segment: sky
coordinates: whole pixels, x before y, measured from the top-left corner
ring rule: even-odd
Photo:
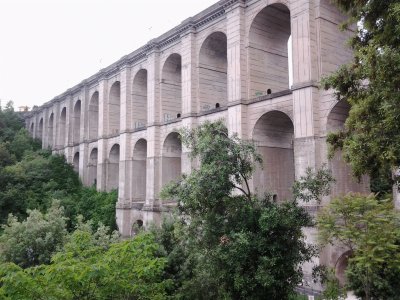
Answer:
[[[14,107],[40,105],[48,101],[126,55],[179,24],[184,20],[217,2],[217,0],[56,0],[0,0],[0,98],[2,105],[11,99],[14,103]]]

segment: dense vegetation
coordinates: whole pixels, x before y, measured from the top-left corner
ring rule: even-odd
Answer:
[[[338,71],[323,80],[324,89],[333,88],[338,100],[347,102],[351,108],[343,130],[329,135],[328,140],[332,152],[341,149],[345,159],[351,166],[356,178],[368,173],[371,179],[371,189],[376,195],[364,196],[351,194],[332,201],[320,215],[318,225],[322,244],[328,243],[343,246],[350,251],[348,267],[346,273],[348,281],[347,288],[355,291],[356,295],[364,299],[399,299],[400,257],[400,214],[393,209],[392,198],[388,195],[394,182],[399,189],[399,177],[393,176],[400,165],[400,99],[399,95],[400,79],[400,2],[396,0],[359,0],[355,1],[333,0],[343,12],[349,15],[349,19],[343,26],[352,26],[357,22],[357,29],[350,42],[354,57],[350,63],[340,67]]]
[[[350,111],[343,131],[330,135],[328,140],[334,149],[341,148],[345,158],[350,164],[354,173],[358,177],[367,174],[374,178],[384,178],[389,179],[392,168],[400,165],[400,107],[399,98],[400,76],[400,2],[396,0],[359,0],[355,1],[339,0],[333,0],[341,9],[351,17],[344,26],[358,22],[357,30],[350,42],[355,57],[350,63],[341,67],[337,72],[325,79],[324,84],[325,89],[334,88],[337,99],[347,101],[350,105]]]
[[[0,111],[0,224],[5,224],[10,213],[20,220],[26,218],[29,210],[36,209],[44,213],[51,207],[53,199],[57,199],[64,208],[68,231],[73,229],[78,215],[82,215],[87,220],[92,220],[95,227],[101,222],[112,229],[116,229],[115,218],[115,212],[116,192],[108,193],[97,192],[94,188],[83,187],[77,175],[70,164],[66,163],[64,156],[60,155],[51,155],[50,151],[41,149],[40,141],[32,139],[26,130],[20,115],[13,110],[12,103],[8,103],[6,107]]]
[[[163,197],[177,199],[178,206],[176,214],[150,233],[141,232],[134,238],[122,242],[115,232],[115,209],[116,193],[100,193],[92,188],[85,188],[64,158],[40,149],[40,144],[29,137],[19,116],[14,112],[11,103],[0,111],[0,223],[4,224],[0,243],[0,299],[286,299],[292,299],[294,289],[301,279],[301,264],[309,260],[314,252],[304,241],[301,228],[312,225],[312,220],[296,202],[316,200],[329,193],[330,174],[322,170],[315,174],[310,171],[294,185],[294,198],[282,204],[274,203],[268,196],[258,197],[250,192],[247,182],[260,159],[254,145],[229,136],[222,123],[207,123],[194,130],[182,133],[183,141],[200,164],[200,168],[164,189]],[[363,299],[398,299],[400,272],[400,214],[395,211],[387,193],[391,190],[391,174],[400,164],[400,107],[399,102],[400,72],[400,2],[396,0],[332,0],[351,17],[345,26],[358,22],[357,31],[350,42],[355,58],[322,82],[325,89],[334,88],[338,100],[349,102],[350,112],[343,130],[327,136],[332,152],[340,148],[356,177],[370,174],[372,191],[378,194],[368,196],[351,194],[335,199],[322,210],[316,222],[321,244],[341,245],[349,251],[346,289],[352,290]],[[329,269],[323,277],[326,288],[325,299],[338,299],[344,291]]]
[[[153,228],[152,233],[140,232],[132,239],[121,241],[117,233],[112,231],[115,227],[115,193],[100,193],[91,188],[85,188],[64,158],[39,149],[39,143],[30,138],[17,114],[9,106],[0,112],[3,126],[1,145],[3,157],[0,173],[3,183],[0,188],[1,221],[4,225],[0,240],[0,298],[5,299],[160,299],[168,298],[181,299],[259,299],[267,297],[271,299],[292,299],[296,285],[302,280],[301,264],[312,257],[314,249],[305,243],[301,228],[310,225],[311,219],[297,203],[296,198],[284,204],[276,204],[267,196],[260,198],[250,192],[247,183],[260,159],[253,144],[228,136],[226,127],[220,122],[204,124],[193,131],[183,132],[183,141],[192,151],[194,159],[199,158],[201,164],[200,168],[164,190],[164,196],[178,200],[178,211],[159,228]]]
[[[304,209],[297,204],[297,198],[305,199],[304,189],[298,188],[295,198],[284,203],[275,203],[270,196],[259,197],[251,193],[248,184],[256,165],[261,159],[253,143],[240,140],[235,136],[229,137],[227,129],[222,122],[206,123],[193,130],[181,132],[183,144],[191,150],[192,158],[199,161],[199,168],[184,176],[179,182],[171,184],[164,189],[162,196],[167,199],[175,199],[179,205],[175,222],[165,222],[157,237],[170,261],[166,271],[175,284],[173,294],[180,299],[289,299],[293,294],[294,288],[301,282],[302,276],[301,265],[312,258],[314,248],[304,242],[302,228],[311,225],[311,219]],[[325,180],[315,189],[303,182],[297,185],[310,187],[311,195],[318,197],[323,195],[329,182]]]
[[[347,288],[353,291],[363,299],[398,299],[400,287],[400,228],[399,224],[400,218],[400,212],[394,210],[391,199],[379,200],[373,195],[368,196],[350,194],[334,200],[326,207],[322,211],[318,218],[319,237],[322,244],[331,244],[349,250],[349,259],[346,273],[348,280]]]

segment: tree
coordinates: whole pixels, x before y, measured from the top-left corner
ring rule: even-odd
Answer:
[[[0,238],[0,256],[1,260],[14,263],[24,268],[36,265],[49,263],[51,257],[56,251],[61,249],[65,242],[67,237],[66,224],[66,220],[63,213],[63,208],[59,206],[59,202],[55,200],[47,213],[43,214],[37,210],[28,211],[28,218],[20,223],[14,215],[9,216],[7,224],[3,226],[3,232]]]
[[[50,151],[41,149],[41,143],[31,138],[29,134],[23,127],[23,123],[10,104],[0,113],[0,224],[6,223],[8,215],[11,213],[20,220],[27,217],[27,209],[37,209],[44,213],[50,206],[53,198],[59,199],[65,210],[65,215],[67,219],[67,228],[70,232],[76,224],[78,215],[83,215],[86,220],[91,219],[94,227],[98,227],[100,222],[113,230],[117,228],[115,217],[115,204],[117,200],[116,192],[107,193],[95,191],[97,189],[84,187],[70,164],[66,162],[65,157],[60,155],[51,155]]]
[[[2,183],[0,186],[0,222],[4,224],[7,219],[8,214],[11,213],[18,218],[25,218],[27,209],[36,209],[45,212],[51,205],[52,199],[55,198],[62,200],[68,195],[77,195],[82,186],[77,175],[73,170],[72,166],[66,163],[65,158],[59,155],[52,155],[47,151],[38,151],[25,154],[21,161],[0,170],[0,179]]]
[[[378,201],[374,195],[365,196],[354,194],[349,194],[341,198],[335,199],[323,209],[317,220],[320,240],[323,245],[330,244],[347,248],[351,253],[346,273],[348,281],[348,288],[364,299],[398,299],[398,292],[400,288],[400,213],[394,210],[390,199]]]
[[[393,167],[400,165],[400,105],[399,98],[400,76],[400,4],[398,0],[359,0],[355,1],[339,0],[333,0],[350,18],[344,26],[358,22],[357,31],[350,42],[354,57],[352,62],[343,66],[336,72],[323,81],[325,89],[334,88],[338,100],[346,100],[350,105],[350,111],[343,131],[328,135],[328,141],[334,150],[339,148],[343,150],[344,157],[350,164],[354,173],[358,177],[364,174],[369,174],[373,179],[382,175],[387,176]]]
[[[106,299],[165,299],[165,291],[170,282],[162,278],[163,270],[167,259],[157,256],[159,246],[154,242],[154,238],[151,234],[143,233],[130,240],[116,242],[114,238],[106,234],[106,230],[99,229],[96,233],[90,232],[90,226],[81,224],[71,236],[69,242],[65,245],[64,250],[53,256],[51,265],[42,265],[32,268],[24,269],[10,263],[0,265],[0,296],[4,299],[58,299],[72,300],[85,299],[89,300]]]
[[[8,101],[4,109],[0,106],[0,142],[4,142],[11,141],[17,131],[24,127],[24,122],[20,114],[16,113],[14,110],[12,101]]]
[[[200,166],[189,175],[184,175],[180,181],[173,183],[163,190],[162,195],[164,199],[177,199],[179,214],[179,222],[159,236],[170,258],[181,263],[178,270],[170,268],[170,275],[181,281],[175,294],[177,299],[287,299],[302,278],[301,264],[311,258],[312,250],[303,240],[302,227],[310,225],[311,220],[307,213],[293,201],[280,204],[274,203],[269,197],[259,198],[250,192],[249,181],[256,165],[261,159],[253,143],[240,140],[237,136],[229,136],[226,126],[220,121],[213,123],[206,122],[195,129],[182,131],[182,141],[191,151],[192,158],[199,159]]]
[[[77,221],[75,216],[82,215],[85,220],[92,220],[92,225],[96,228],[100,223],[110,228],[110,230],[117,230],[115,210],[118,195],[116,191],[107,192],[97,191],[95,187],[82,187],[77,193],[64,195],[61,198],[62,204],[65,208],[66,214],[72,221],[68,224],[69,228],[73,228]]]

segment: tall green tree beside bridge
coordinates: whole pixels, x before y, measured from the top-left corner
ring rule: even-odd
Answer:
[[[249,181],[257,164],[261,159],[253,143],[241,140],[235,136],[229,136],[226,126],[220,121],[215,123],[205,123],[195,129],[182,132],[183,144],[189,148],[193,157],[199,161],[199,168],[184,176],[177,182],[164,189],[162,196],[167,199],[173,198],[177,201],[180,221],[172,226],[164,225],[164,230],[158,235],[158,239],[163,245],[169,259],[168,273],[175,282],[174,296],[178,299],[288,299],[302,278],[301,264],[310,259],[313,253],[312,248],[306,244],[303,237],[302,228],[310,225],[311,220],[307,212],[297,205],[296,201],[290,199],[286,202],[278,204],[270,196],[258,197],[250,192]]]
[[[342,149],[345,158],[350,164],[354,173],[357,177],[367,174],[374,178],[381,174],[385,176],[390,173],[391,168],[400,165],[400,49],[400,2],[396,0],[357,0],[353,1],[343,0],[333,0],[341,9],[351,17],[344,26],[357,23],[357,30],[350,42],[354,55],[352,62],[343,66],[335,73],[324,80],[325,89],[334,88],[338,100],[346,100],[350,105],[350,111],[343,131],[329,136],[328,141],[334,149]]]

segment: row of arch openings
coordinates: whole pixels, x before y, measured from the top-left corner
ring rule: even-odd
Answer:
[[[291,34],[289,9],[284,4],[274,4],[266,7],[259,12],[253,20],[249,33],[249,71],[250,75],[249,98],[276,91],[286,90],[289,85],[289,70],[291,66],[289,62],[289,38]],[[227,99],[227,36],[221,32],[214,32],[205,39],[200,48],[198,66],[198,111],[204,111],[226,105]],[[161,97],[161,115],[162,121],[167,121],[181,117],[182,108],[182,57],[175,52],[167,58],[162,68],[160,85]],[[132,88],[132,128],[139,128],[147,126],[147,70],[141,69],[134,76]],[[120,130],[121,104],[121,83],[117,81],[112,84],[109,94],[107,134],[111,135],[118,134]],[[98,139],[99,115],[99,93],[95,92],[90,99],[89,108],[89,139]],[[78,142],[80,137],[80,127],[81,103],[79,99],[75,104],[73,112],[73,143]],[[60,140],[65,141],[65,134],[61,133]]]

